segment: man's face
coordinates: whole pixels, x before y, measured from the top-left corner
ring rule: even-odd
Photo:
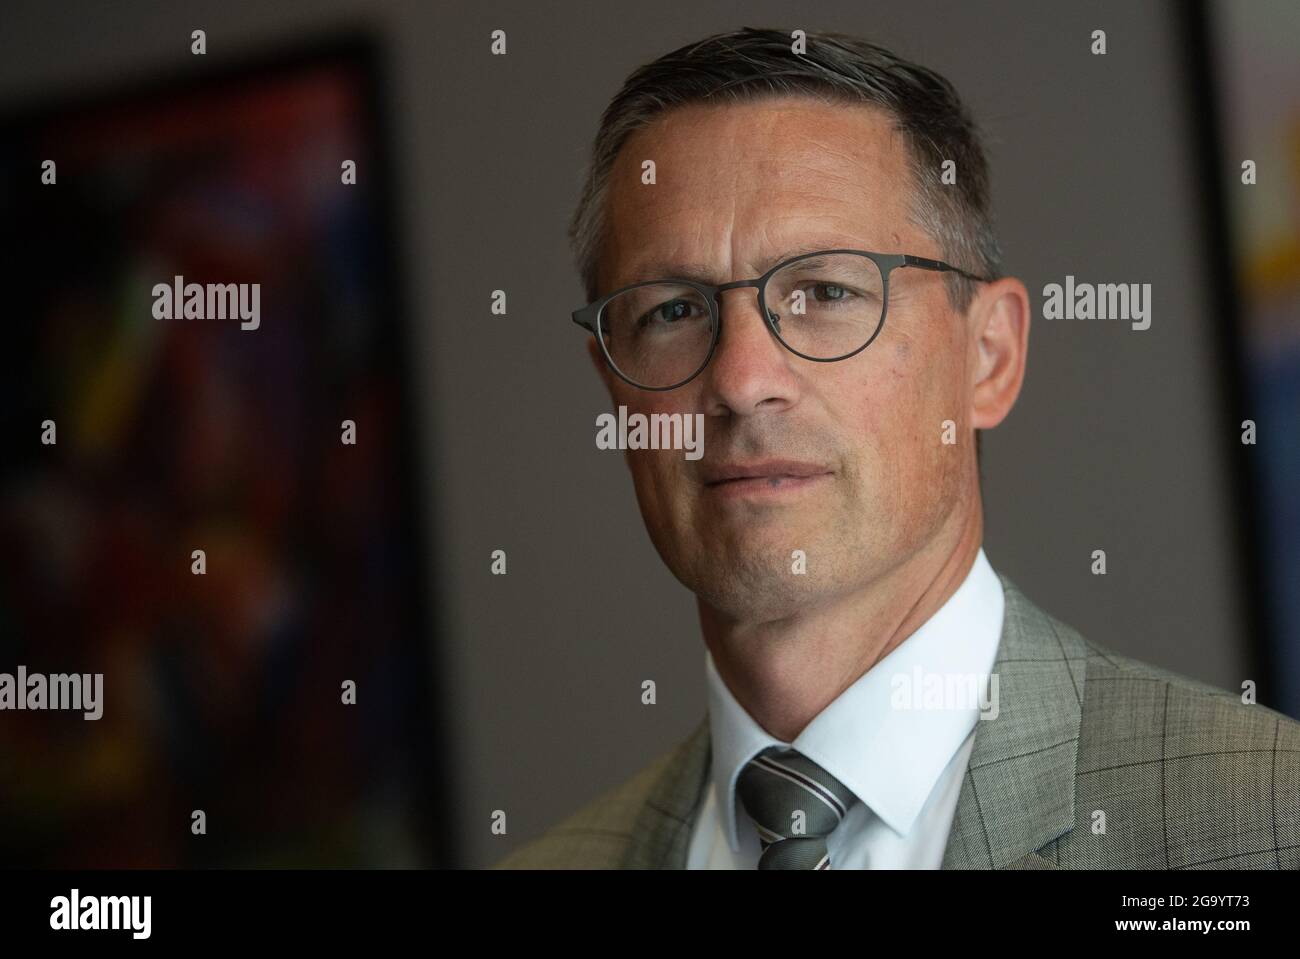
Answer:
[[[722,615],[741,619],[783,617],[868,585],[913,555],[936,535],[972,484],[974,456],[967,430],[974,357],[965,323],[948,302],[942,275],[910,268],[892,271],[886,324],[869,348],[846,360],[819,364],[794,355],[778,342],[762,319],[753,287],[722,293],[722,331],[712,361],[693,381],[670,392],[642,391],[606,374],[613,403],[633,413],[705,413],[704,456],[688,461],[681,450],[634,450],[627,456],[643,518],[656,549],[677,578]],[[912,183],[905,143],[884,113],[866,106],[828,105],[803,97],[675,109],[629,138],[615,163],[609,196],[610,232],[598,273],[601,293],[641,280],[680,275],[674,264],[704,264],[714,284],[760,275],[792,253],[842,248],[943,258],[941,249],[909,217]],[[814,476],[714,482],[720,470],[771,461],[796,461]],[[956,422],[958,447],[941,443],[944,420]],[[640,183],[644,160],[655,160],[657,183]],[[806,554],[806,575],[792,573],[795,549]]]

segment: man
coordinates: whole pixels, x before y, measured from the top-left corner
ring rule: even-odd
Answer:
[[[999,275],[984,156],[965,108],[946,79],[853,37],[811,33],[802,52],[781,32],[745,29],[684,47],[633,73],[605,113],[573,232],[590,304],[573,317],[592,332],[590,354],[616,405],[641,414],[704,415],[704,456],[693,459],[674,449],[630,449],[626,457],[648,533],[665,564],[698,598],[709,688],[708,716],[686,741],[504,861],[503,867],[832,868],[1297,868],[1300,845],[1300,725],[1259,705],[1108,651],[1037,608],[983,555],[977,431],[997,426],[1013,406],[1024,378],[1030,309],[1024,284]]]

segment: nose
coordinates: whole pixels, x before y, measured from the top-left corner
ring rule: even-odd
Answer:
[[[721,328],[718,342],[711,360],[702,372],[704,411],[710,415],[747,414],[778,411],[791,405],[797,400],[799,381],[791,362],[798,359],[779,343],[762,315],[757,289],[732,288],[718,294],[718,306]]]

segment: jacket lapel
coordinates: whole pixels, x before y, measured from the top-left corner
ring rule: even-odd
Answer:
[[[943,868],[1056,868],[1056,864],[1036,851],[1075,827],[1076,763],[1087,647],[1073,630],[1062,628],[1027,599],[1008,578],[999,574],[1005,594],[1004,623],[994,667],[999,682],[997,718],[978,721],[973,748],[943,859]]]
[[[624,868],[653,868],[684,869],[687,861],[691,828],[707,781],[711,750],[708,713],[688,738],[672,751],[662,772],[654,782],[635,824],[624,862]]]

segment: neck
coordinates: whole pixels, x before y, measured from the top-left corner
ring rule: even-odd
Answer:
[[[723,616],[702,602],[698,603],[703,636],[719,674],[739,703],[770,736],[791,743],[812,719],[860,677],[916,631],[954,594],[970,571],[982,542],[982,513],[977,499],[973,508],[899,564],[859,588],[773,620],[747,621]]]

